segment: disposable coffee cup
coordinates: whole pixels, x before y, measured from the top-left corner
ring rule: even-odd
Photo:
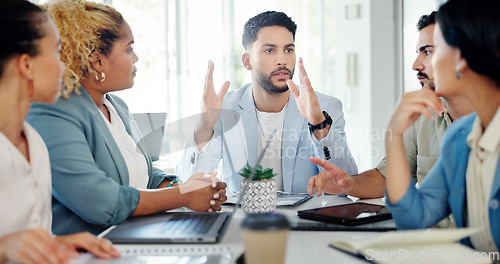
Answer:
[[[248,214],[242,223],[242,232],[245,248],[244,259],[246,264],[261,264],[270,263],[275,264],[284,263],[287,240],[290,225],[287,219],[284,215],[272,213],[262,213],[258,214]]]

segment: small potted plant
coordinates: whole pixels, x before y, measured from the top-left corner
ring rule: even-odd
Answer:
[[[258,165],[255,173],[248,185],[241,200],[241,208],[247,213],[265,213],[274,211],[276,209],[277,189],[276,182],[273,177],[277,175],[277,173],[273,173],[273,169],[269,168],[263,169],[261,165]],[[240,173],[244,178],[240,183],[240,190],[243,191],[243,188],[246,184],[253,169],[248,163],[247,166],[242,169]]]

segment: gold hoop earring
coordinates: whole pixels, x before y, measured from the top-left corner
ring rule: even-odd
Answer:
[[[97,73],[95,76],[96,81],[101,82],[101,83],[105,81],[106,77],[104,72],[99,72],[101,73]]]
[[[27,90],[28,98],[32,99],[34,96],[34,84],[32,76],[29,76],[28,79],[28,83]]]

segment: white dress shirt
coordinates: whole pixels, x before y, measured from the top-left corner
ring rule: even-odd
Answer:
[[[491,192],[500,151],[500,107],[497,112],[485,131],[483,133],[483,127],[478,116],[475,120],[473,128],[471,132],[467,138],[467,142],[470,147],[470,151],[466,175],[468,226],[473,227],[479,227],[482,231],[470,237],[471,242],[476,249],[489,252],[498,252],[491,233],[489,218],[489,209]]]
[[[2,212],[0,219],[0,236],[28,229],[41,228],[51,233],[52,216],[51,207],[51,193],[52,189],[50,163],[48,151],[44,142],[38,133],[29,124],[25,122],[23,126],[23,131],[28,142],[29,162],[19,150],[4,134],[0,132],[0,208]]]
[[[110,114],[110,118],[111,122],[109,122],[105,116],[101,113],[110,132],[118,146],[127,166],[129,174],[129,186],[139,189],[147,189],[149,179],[147,162],[144,156],[132,138],[127,132],[122,120],[121,119],[112,104],[105,98],[104,103]]]

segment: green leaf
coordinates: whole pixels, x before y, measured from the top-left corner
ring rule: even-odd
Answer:
[[[251,172],[252,171],[246,168],[243,168],[242,171],[244,173],[250,174]]]
[[[272,174],[273,169],[271,168],[267,168],[261,172],[264,173],[271,172]]]
[[[253,180],[258,180],[269,179],[277,175],[277,173],[273,173],[273,169],[271,168],[267,168],[265,169],[260,165],[259,164],[252,179]],[[246,167],[242,168],[240,173],[239,174],[243,177],[248,179],[253,170],[253,169],[247,162]]]

